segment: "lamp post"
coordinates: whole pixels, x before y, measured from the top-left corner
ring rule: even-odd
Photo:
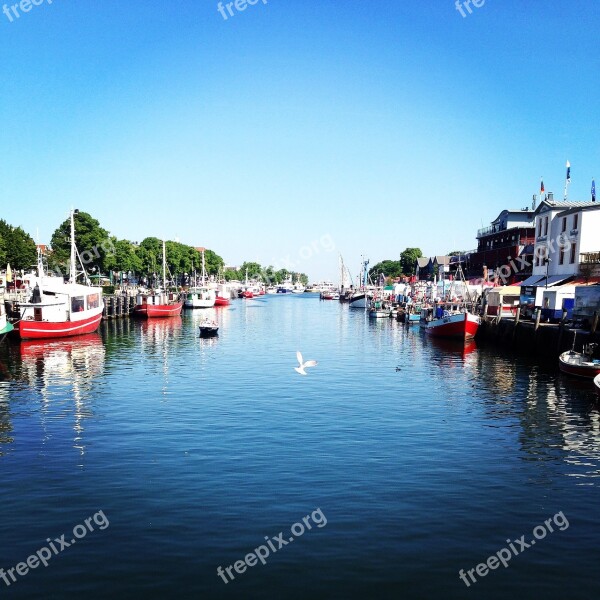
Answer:
[[[546,268],[546,272],[545,287],[547,290],[548,284],[548,273],[549,263],[552,262],[550,258],[546,257],[545,256],[544,261]]]

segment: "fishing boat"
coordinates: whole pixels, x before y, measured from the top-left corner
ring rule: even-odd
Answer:
[[[583,351],[580,353],[574,351],[575,341],[573,347],[570,351],[563,352],[559,357],[559,368],[564,373],[575,376],[589,378],[594,378],[600,375],[600,358],[594,357],[598,344],[592,343],[587,344],[583,347]]]
[[[369,305],[369,295],[367,291],[368,275],[368,268],[369,260],[365,260],[363,259],[361,268],[360,285],[359,289],[353,291],[347,298],[348,305],[352,308],[367,309]]]
[[[480,317],[470,312],[466,307],[458,305],[446,306],[438,305],[435,310],[432,308],[425,308],[421,310],[420,327],[424,329],[426,334],[436,337],[456,338],[465,340],[474,338],[481,322]]]
[[[392,307],[384,301],[376,299],[370,303],[369,310],[369,318],[390,318],[393,314]]]
[[[422,308],[420,304],[407,304],[403,317],[404,317],[404,324],[419,324],[421,317],[421,312]]]
[[[273,286],[269,286],[265,289],[267,295],[273,295],[277,293],[277,288]]]
[[[22,340],[60,338],[88,334],[96,331],[101,320],[104,306],[101,288],[92,286],[76,248],[74,218],[78,211],[73,209],[70,213],[70,233],[71,251],[68,283],[61,277],[47,277],[44,272],[41,253],[38,248],[37,277],[32,277],[33,290],[28,302],[15,301],[12,305],[12,314],[16,316],[14,331]],[[83,276],[84,284],[76,283],[79,276]],[[76,257],[78,257],[81,271],[77,268]]]
[[[474,301],[471,296],[459,263],[456,274],[457,280],[461,281],[466,291],[466,303],[462,301],[439,303],[432,307],[422,308],[421,313],[420,325],[426,334],[436,337],[442,337],[466,340],[474,338],[481,323],[481,318],[473,312]],[[455,282],[454,279],[447,296],[453,298],[453,287]]]
[[[206,319],[200,323],[199,328],[200,333],[200,337],[213,337],[218,335],[219,326],[217,322],[209,319]]]
[[[597,375],[594,379],[594,384],[596,391],[597,395],[600,397],[600,375]]]
[[[184,302],[185,308],[212,308],[216,303],[216,292],[214,289],[207,287],[207,274],[205,264],[205,258],[204,249],[202,249],[202,267],[201,284],[198,285],[196,274],[194,272],[194,286],[189,289]]]
[[[288,278],[280,284],[277,288],[276,293],[280,294],[289,293],[293,293],[294,291],[294,285],[291,279]]]
[[[159,289],[148,292],[141,292],[136,295],[136,303],[133,312],[134,316],[145,318],[166,318],[180,316],[183,306],[183,302],[177,293]],[[166,288],[166,249],[164,239],[163,242],[163,283]]]

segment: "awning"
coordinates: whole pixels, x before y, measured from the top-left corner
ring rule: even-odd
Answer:
[[[536,275],[532,275],[534,276],[531,276],[525,280],[515,285],[524,286],[533,286],[538,282],[541,280],[545,280],[546,278],[545,276]],[[548,279],[550,280],[551,278],[550,276]]]
[[[560,275],[553,276],[549,276],[547,281],[545,275],[538,283],[539,286],[554,286],[567,280],[571,278],[570,276]]]

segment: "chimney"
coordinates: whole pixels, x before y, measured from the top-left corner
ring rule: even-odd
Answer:
[[[553,201],[553,192],[548,192],[547,196],[547,200],[551,202]]]

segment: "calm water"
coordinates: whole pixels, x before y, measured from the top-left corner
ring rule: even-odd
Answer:
[[[221,325],[219,339],[199,340],[196,326],[205,312],[187,313],[180,319],[146,322],[126,321],[104,324],[99,335],[55,344],[2,344],[0,356],[13,378],[0,384],[1,568],[10,569],[62,534],[70,541],[74,527],[101,510],[110,524],[97,515],[99,527],[50,560],[8,586],[0,579],[0,594],[7,598],[304,598],[308,599],[355,598],[590,598],[599,596],[600,417],[590,385],[558,376],[554,363],[544,366],[487,348],[449,346],[424,339],[419,330],[386,320],[368,322],[363,312],[313,297],[277,296],[235,302],[230,309],[214,311]],[[533,528],[562,510],[570,527],[556,531],[467,588],[457,574],[472,568],[524,534],[530,541]],[[327,519],[267,558],[226,584],[217,574],[281,532],[289,539],[291,526],[317,509]],[[305,378],[294,371],[296,350],[320,363]]]

